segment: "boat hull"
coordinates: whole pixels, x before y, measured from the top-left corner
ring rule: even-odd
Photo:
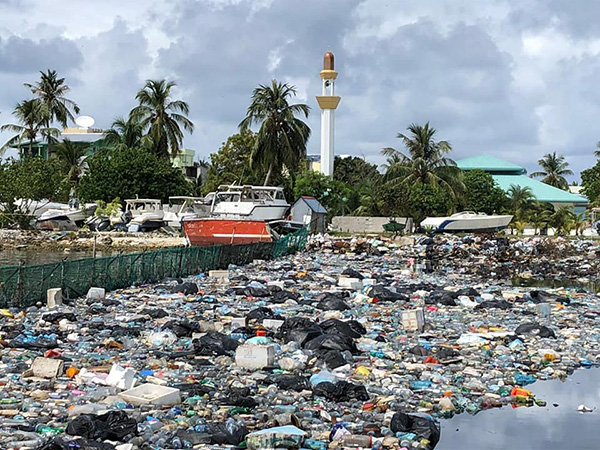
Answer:
[[[235,220],[204,218],[206,219],[187,219],[183,220],[183,229],[191,245],[202,246],[207,246],[221,244],[244,244],[260,242],[272,242],[273,240],[265,221],[247,220]]]
[[[512,219],[512,216],[507,215],[505,216],[499,216],[463,218],[448,217],[434,218],[428,218],[421,222],[421,227],[432,227],[434,231],[439,232],[490,232],[502,230],[506,228]]]

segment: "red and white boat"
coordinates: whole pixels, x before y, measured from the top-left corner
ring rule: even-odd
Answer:
[[[207,246],[217,244],[244,244],[258,242],[273,242],[273,231],[269,224],[283,220],[288,213],[290,206],[286,200],[282,188],[262,186],[234,186],[220,186],[217,192],[208,195],[212,200],[209,216],[196,216],[186,217],[183,221],[183,228],[188,240],[191,245]]]

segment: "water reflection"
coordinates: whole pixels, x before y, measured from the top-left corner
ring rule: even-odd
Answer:
[[[473,416],[462,414],[448,420],[441,420],[442,430],[441,439],[435,450],[479,450],[483,449],[496,450],[565,450],[583,450],[600,448],[598,441],[598,417],[600,413],[600,369],[577,370],[565,383],[555,380],[536,383],[527,387],[539,398],[547,402],[547,407],[513,408],[508,407],[485,411]],[[595,409],[593,413],[581,414],[576,409],[580,403]]]

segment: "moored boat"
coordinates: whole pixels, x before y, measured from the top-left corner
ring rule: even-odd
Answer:
[[[428,217],[421,222],[420,226],[425,229],[430,229],[435,232],[489,232],[498,231],[506,228],[512,219],[513,215],[488,215],[484,213],[479,213],[468,211],[454,214],[450,216],[442,217]]]
[[[282,221],[288,213],[290,206],[286,200],[282,188],[262,186],[234,186],[220,186],[218,191],[211,195],[211,206],[209,216],[199,215],[182,218],[183,228],[190,244],[205,246],[217,244],[243,244],[257,242],[270,242],[276,239],[277,234],[269,224]]]

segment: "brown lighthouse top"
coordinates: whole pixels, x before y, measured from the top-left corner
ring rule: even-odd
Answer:
[[[334,70],[334,57],[333,53],[328,51],[324,55],[324,64],[323,69],[326,70]]]

